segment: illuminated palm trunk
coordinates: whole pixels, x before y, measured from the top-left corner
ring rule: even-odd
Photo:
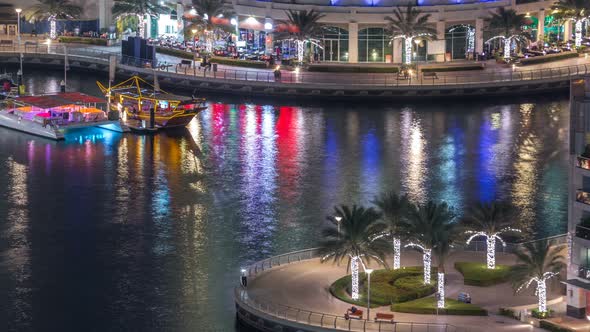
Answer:
[[[56,20],[53,16],[49,18],[50,28],[50,38],[52,39],[56,39],[57,37],[57,33]]]
[[[546,300],[546,295],[547,297],[546,290],[546,282],[545,278],[544,278],[537,282],[537,286],[538,302],[539,312],[543,313],[547,311]]]
[[[393,241],[394,256],[393,269],[399,269],[401,266],[400,262],[401,248],[401,240],[398,238],[394,238]]]
[[[140,14],[137,15],[138,19],[138,34],[140,38],[145,38],[145,26],[144,15]]]
[[[407,37],[404,39],[405,57],[405,64],[411,64],[412,62],[412,44],[413,38],[409,37]]]
[[[468,28],[467,37],[467,53],[471,53],[474,52],[475,48],[475,29],[471,27]]]
[[[444,308],[445,306],[445,288],[444,281],[445,277],[444,273],[439,272],[438,275],[438,291],[437,308]]]
[[[296,41],[297,47],[297,55],[298,61],[299,63],[303,63],[305,47],[305,41],[299,40]]]
[[[504,38],[504,59],[506,60],[510,58],[511,42],[511,38]]]
[[[359,298],[359,261],[358,263],[359,257],[357,256],[351,258],[351,267],[352,277],[351,296],[353,300],[358,300]]]
[[[488,234],[486,237],[487,251],[487,268],[490,269],[495,269],[495,253],[496,241],[496,237],[497,236]]]
[[[430,284],[431,282],[431,249],[424,249],[423,254],[423,262],[424,268],[423,266],[424,274],[424,284]]]
[[[581,46],[582,38],[582,20],[577,20],[575,23],[575,45],[576,47],[580,47]]]

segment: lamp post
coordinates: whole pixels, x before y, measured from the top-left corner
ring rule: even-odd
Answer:
[[[23,84],[23,55],[22,50],[19,57],[20,68],[17,77],[18,84],[19,94],[21,94],[21,87]],[[16,8],[15,10],[17,14],[17,38],[19,50],[20,50],[21,46],[21,42],[20,25],[21,24],[20,19],[20,15],[22,11],[22,9],[20,8]]]
[[[20,46],[21,42],[20,25],[20,15],[22,11],[22,9],[20,8],[16,8],[15,10],[17,14],[17,38],[19,46]]]
[[[370,320],[370,281],[371,273],[375,270],[371,269],[365,269],[365,271],[367,274],[368,281],[367,298],[367,320]]]
[[[340,239],[340,222],[342,219],[342,217],[340,216],[335,216],[334,219],[335,219],[337,223],[338,236]]]

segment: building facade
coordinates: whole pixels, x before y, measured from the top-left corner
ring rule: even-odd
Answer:
[[[247,38],[258,45],[265,44],[267,53],[273,53],[272,29],[274,21],[286,19],[285,10],[316,10],[325,15],[320,21],[327,28],[322,41],[323,48],[315,50],[316,60],[334,62],[365,63],[363,62],[401,63],[403,59],[402,44],[400,39],[391,44],[385,32],[386,24],[386,17],[391,15],[394,7],[407,5],[408,0],[276,0],[270,1],[248,0],[228,0],[236,15],[241,39]],[[572,39],[572,22],[560,25],[554,24],[550,9],[555,0],[542,1],[517,0],[482,1],[472,0],[418,0],[410,2],[420,7],[421,12],[431,15],[430,22],[437,31],[437,40],[422,42],[415,46],[414,57],[418,60],[444,61],[467,58],[474,53],[483,53],[486,40],[491,36],[486,36],[484,20],[500,7],[512,8],[530,18],[532,23],[529,27],[533,41],[546,39],[549,35],[555,40]],[[111,14],[112,0],[99,0],[96,5],[101,28],[107,28],[113,24],[113,19]],[[185,0],[178,3],[177,8],[190,8],[190,1]]]

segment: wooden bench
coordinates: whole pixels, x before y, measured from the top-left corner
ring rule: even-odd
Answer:
[[[183,66],[188,66],[188,68],[192,68],[192,60],[183,59],[178,65],[178,66],[182,67]]]
[[[376,313],[375,320],[375,322],[382,321],[387,321],[393,323],[394,323],[394,314],[380,313]]]
[[[435,72],[423,72],[423,78],[427,78],[438,79],[437,73]]]

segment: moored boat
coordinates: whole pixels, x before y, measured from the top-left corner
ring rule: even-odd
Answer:
[[[129,129],[120,123],[117,112],[106,112],[98,107],[105,103],[103,99],[76,92],[54,94],[34,96],[24,96],[13,98],[8,98],[2,102],[0,109],[0,126],[5,127],[43,137],[59,140],[64,139],[64,133],[68,130],[89,127],[98,127],[121,132],[125,132]]]
[[[104,94],[111,99],[110,108],[113,111],[117,111],[121,112],[124,123],[132,129],[139,131],[144,131],[147,129],[162,129],[182,127],[186,126],[199,112],[206,109],[205,99],[178,95],[163,91],[139,77],[135,76],[111,87],[106,87],[99,82],[96,83]]]

